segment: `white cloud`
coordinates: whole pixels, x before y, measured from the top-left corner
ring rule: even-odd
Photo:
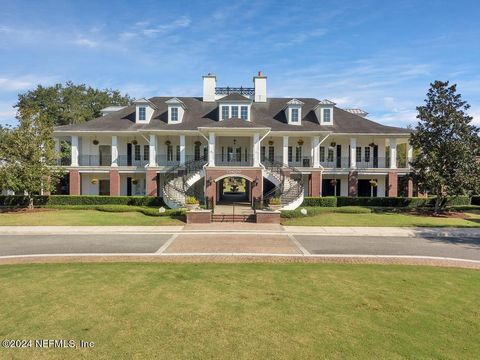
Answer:
[[[0,92],[5,91],[17,91],[24,90],[35,87],[37,85],[41,84],[45,85],[46,84],[50,84],[56,77],[42,77],[31,75],[21,76],[17,77],[11,76],[0,76]]]
[[[77,45],[91,48],[96,47],[100,44],[98,43],[100,42],[81,37],[76,40],[73,42]]]
[[[160,34],[164,34],[178,29],[185,28],[189,27],[191,23],[191,19],[187,16],[183,16],[178,19],[174,21],[169,23],[165,23],[157,26],[152,26],[151,22],[147,21],[143,21],[135,23],[130,29],[119,34],[120,40],[128,40],[139,36],[154,37]]]

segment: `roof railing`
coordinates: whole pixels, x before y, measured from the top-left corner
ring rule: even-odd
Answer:
[[[226,86],[228,87],[216,87],[215,90],[215,94],[218,95],[228,95],[233,93],[237,93],[241,95],[255,95],[255,88],[239,87],[230,87]]]

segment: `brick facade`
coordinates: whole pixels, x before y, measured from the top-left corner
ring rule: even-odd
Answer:
[[[393,171],[392,171],[388,173],[388,197],[397,197],[398,195],[398,176],[397,172]]]
[[[157,172],[158,171],[154,170],[147,169],[146,176],[146,195],[149,196],[157,196]]]
[[[321,171],[312,171],[310,183],[310,196],[321,196],[322,194],[322,175]]]
[[[80,174],[78,170],[70,170],[69,173],[69,194],[72,195],[80,195],[80,188],[81,190],[80,183]]]
[[[258,179],[258,184],[255,186],[251,183],[251,199],[260,198],[263,196],[263,177],[261,169],[229,169],[211,168],[213,169],[206,168],[205,173],[206,185],[205,196],[213,199],[215,205],[217,201],[217,182],[223,177],[234,176],[244,177],[248,180],[255,181],[255,179]],[[209,185],[209,179],[213,180]]]
[[[348,196],[356,197],[358,194],[358,172],[356,171],[350,171],[348,175]]]
[[[118,170],[110,170],[110,176],[109,174],[110,180],[110,196],[120,196],[120,175]]]

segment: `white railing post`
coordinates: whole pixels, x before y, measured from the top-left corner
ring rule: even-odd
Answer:
[[[111,166],[114,167],[118,167],[118,140],[117,136],[112,136],[111,143]]]
[[[209,132],[208,145],[208,166],[213,167],[215,166],[215,133],[211,132],[210,134]]]
[[[356,138],[351,138],[350,141],[350,168],[352,169],[356,169],[357,166],[356,161]]]
[[[72,136],[71,139],[71,166],[77,167],[78,165],[79,167],[79,153],[78,148],[79,144],[79,140],[78,136]]]
[[[313,167],[315,168],[319,168],[320,166],[320,138],[317,136],[312,139],[313,157],[312,161],[313,163]]]
[[[391,138],[390,141],[390,169],[396,169],[397,167],[397,142],[395,138]]]

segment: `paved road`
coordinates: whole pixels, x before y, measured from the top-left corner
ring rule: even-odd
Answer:
[[[302,235],[273,234],[269,235],[259,234],[230,234],[224,235],[198,234],[174,234],[121,234],[45,235],[0,235],[0,256],[40,254],[66,254],[109,253],[113,254],[130,253],[152,253],[161,252],[165,254],[174,253],[263,253],[332,254],[378,255],[406,255],[447,257],[474,260],[480,260],[480,237],[370,237]]]
[[[304,246],[306,250],[312,254],[344,254],[367,255],[406,255],[425,256],[448,257],[475,260],[480,260],[480,237],[426,237],[420,238],[416,237],[335,237],[304,235],[296,235],[295,238]]]
[[[110,234],[108,235],[0,235],[0,256],[13,255],[46,254],[71,254],[76,253],[80,254],[91,253],[155,253],[172,235],[152,235],[148,234],[134,235],[124,235]]]

